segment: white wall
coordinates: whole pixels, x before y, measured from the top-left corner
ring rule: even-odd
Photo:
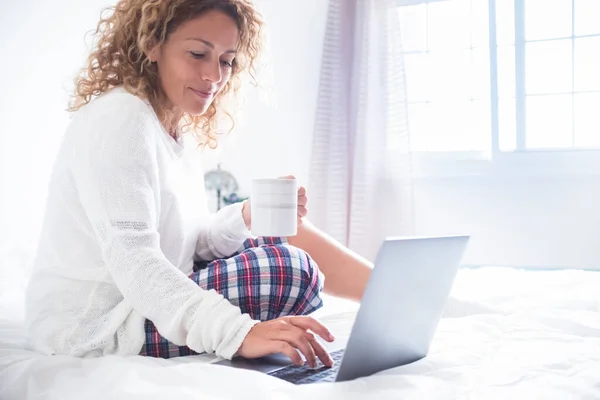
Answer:
[[[62,0],[53,2],[29,0],[3,0],[0,15],[0,125],[1,149],[0,190],[0,244],[9,241],[28,241],[37,228],[43,211],[43,199],[52,162],[61,137],[68,121],[68,114],[64,111],[67,105],[67,93],[64,89],[70,84],[85,55],[84,33],[95,27],[103,1],[92,1]]]
[[[467,233],[473,235],[464,263],[476,265],[485,264],[552,268],[557,267],[572,267],[600,269],[600,178],[595,176],[579,177],[546,177],[529,178],[469,177],[423,180],[417,183],[416,198],[417,228],[419,234],[426,235]]]

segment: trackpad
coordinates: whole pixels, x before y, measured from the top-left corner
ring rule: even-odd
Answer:
[[[272,372],[293,364],[290,358],[280,353],[278,353],[255,359],[250,359],[239,357],[237,357],[231,360],[223,360],[214,364],[230,366],[236,368],[248,369],[261,372],[268,373]]]

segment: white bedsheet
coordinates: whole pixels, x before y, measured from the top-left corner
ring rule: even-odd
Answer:
[[[297,386],[259,373],[212,365],[213,356],[201,356],[162,360],[139,357],[88,359],[83,360],[66,357],[46,357],[22,350],[21,315],[19,286],[3,287],[0,315],[7,317],[0,321],[0,399],[264,399],[353,399],[357,398],[400,399],[600,399],[600,272],[582,271],[527,271],[504,268],[461,270],[428,357],[415,363],[351,382]],[[338,344],[346,341],[355,313],[356,306],[331,299],[319,315],[338,337]]]

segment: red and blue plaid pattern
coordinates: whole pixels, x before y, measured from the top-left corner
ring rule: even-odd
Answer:
[[[233,304],[239,307],[243,313],[248,313],[253,319],[265,321],[288,315],[307,315],[322,307],[321,293],[323,286],[323,276],[316,264],[307,253],[302,250],[287,244],[286,239],[261,237],[256,239],[248,239],[244,244],[243,250],[228,259],[217,260],[195,266],[195,272],[189,277],[206,290],[213,289],[221,294]],[[186,346],[175,345],[160,335],[151,320],[146,320],[145,326],[146,342],[140,354],[153,357],[166,358],[198,354]]]

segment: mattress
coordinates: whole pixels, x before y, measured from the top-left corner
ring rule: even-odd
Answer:
[[[219,359],[210,354],[166,360],[135,356],[88,359],[43,356],[23,349],[21,281],[1,293],[0,309],[0,399],[237,399],[360,399],[364,398],[389,399],[600,399],[600,272],[576,270],[546,271],[519,270],[499,267],[488,267],[477,269],[463,269],[459,273],[427,357],[417,362],[349,382],[305,385],[297,386],[257,372],[214,365]],[[339,347],[347,340],[357,309],[357,304],[327,297],[325,307],[315,315],[338,336],[333,346]]]

